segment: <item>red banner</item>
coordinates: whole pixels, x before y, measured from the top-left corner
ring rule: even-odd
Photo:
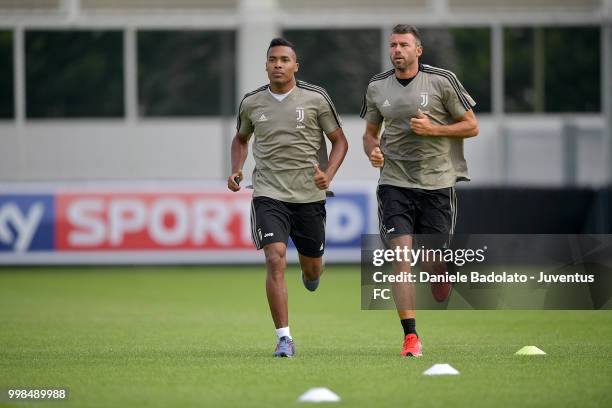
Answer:
[[[60,193],[56,194],[56,248],[60,250],[94,250],[201,249],[241,249],[252,248],[250,224],[250,207],[251,195],[247,192],[234,193],[214,192],[157,192],[153,193],[141,192],[114,192],[110,193],[98,192]]]

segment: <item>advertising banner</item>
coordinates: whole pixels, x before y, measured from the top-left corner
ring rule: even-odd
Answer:
[[[251,227],[250,223],[252,190],[244,189],[236,193],[228,191],[223,184],[175,184],[163,183],[142,187],[132,184],[100,184],[62,186],[46,185],[35,186],[9,185],[0,186],[0,264],[157,264],[249,263],[262,261],[263,255],[256,251],[251,240]],[[375,186],[346,183],[336,185],[335,197],[327,198],[326,262],[359,262],[361,235],[375,230]],[[290,241],[289,261],[297,260],[297,255]]]

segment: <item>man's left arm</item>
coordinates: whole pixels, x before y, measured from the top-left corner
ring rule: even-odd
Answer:
[[[445,125],[433,123],[429,117],[419,110],[418,115],[410,120],[412,132],[420,136],[439,137],[448,137],[467,138],[477,136],[479,132],[478,123],[473,111],[472,109],[468,110],[461,116],[454,118],[455,123]]]
[[[319,189],[323,190],[328,189],[330,184],[346,155],[348,148],[348,143],[343,131],[339,126],[337,129],[327,134],[327,137],[330,141],[332,146],[327,167],[325,171],[321,171],[317,166],[318,171],[315,172],[315,183]]]

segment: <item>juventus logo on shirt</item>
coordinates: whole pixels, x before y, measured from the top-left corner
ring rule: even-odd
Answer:
[[[420,106],[425,107],[428,105],[428,92],[421,92],[420,95],[421,99],[420,104]]]
[[[305,124],[304,126],[303,123],[305,116],[305,109],[302,107],[297,107],[296,110],[297,118],[296,118],[298,123],[296,127],[297,129],[301,129],[305,128]]]

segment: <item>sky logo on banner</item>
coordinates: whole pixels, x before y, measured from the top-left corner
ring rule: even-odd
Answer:
[[[52,250],[54,245],[53,239],[54,235],[54,204],[52,195],[40,195],[21,194],[17,195],[0,195],[0,251],[23,252],[37,250]]]

